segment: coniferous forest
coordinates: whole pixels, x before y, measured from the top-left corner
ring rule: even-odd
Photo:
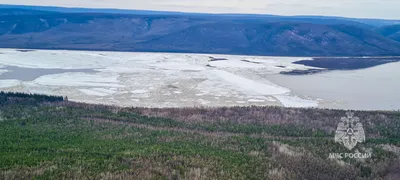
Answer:
[[[336,128],[342,117],[346,116],[346,112],[342,110],[290,108],[276,107],[182,108],[166,108],[162,109],[134,107],[130,108],[69,102],[66,97],[0,92],[0,179],[174,179],[203,180],[214,179],[270,179],[274,180],[287,179],[369,179],[396,180],[400,178],[400,111],[353,111],[359,117],[365,131],[366,141],[359,144],[351,151],[334,141]],[[329,153],[372,153],[371,158],[361,159],[348,158],[338,159],[329,159]]]

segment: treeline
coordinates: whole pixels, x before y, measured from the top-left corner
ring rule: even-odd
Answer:
[[[202,123],[208,126],[222,126],[224,130],[231,129],[225,127],[242,127],[241,130],[244,130],[243,127],[252,127],[249,132],[259,132],[259,129],[266,130],[270,133],[279,131],[278,135],[284,133],[285,136],[317,136],[332,136],[335,132],[338,124],[341,118],[346,116],[346,110],[338,110],[307,108],[264,107],[263,107],[254,106],[252,107],[233,107],[211,108],[128,108],[121,110],[136,113],[145,116],[167,118],[190,124],[194,124],[198,127],[197,123]],[[364,126],[367,138],[370,140],[374,138],[397,139],[400,137],[400,112],[394,111],[355,111],[355,116],[359,117],[361,122]],[[395,144],[399,144],[398,139]]]
[[[25,93],[15,92],[7,92],[1,91],[0,94],[0,105],[9,104],[9,103],[18,102],[24,102],[22,101],[31,102],[57,102],[67,100],[67,97],[57,96],[46,95],[38,94]]]

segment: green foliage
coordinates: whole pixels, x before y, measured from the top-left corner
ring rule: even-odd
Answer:
[[[61,96],[52,96],[36,94],[30,94],[14,92],[5,92],[1,91],[0,94],[0,106],[5,105],[12,103],[18,102],[20,103],[29,104],[41,102],[53,102],[62,101],[65,99]]]
[[[397,154],[381,149],[379,145],[399,141],[399,135],[394,132],[396,126],[377,129],[381,134],[380,138],[368,139],[367,143],[356,146],[360,149],[373,147],[373,159],[363,162],[347,159],[343,160],[349,165],[344,166],[326,158],[330,152],[348,152],[343,146],[334,142],[332,132],[325,127],[307,124],[306,121],[298,123],[267,123],[224,121],[188,121],[183,118],[148,116],[126,109],[96,105],[81,104],[70,102],[58,103],[60,99],[51,97],[31,96],[8,94],[0,96],[7,99],[7,103],[0,107],[0,118],[6,120],[0,122],[0,179],[342,179],[383,178],[389,173],[399,173],[388,166],[399,160]],[[305,119],[312,119],[320,114],[315,112],[314,116],[304,113]],[[271,113],[282,113],[280,109],[270,108]],[[239,113],[243,116],[251,112],[251,108]],[[211,113],[206,110],[199,110],[198,113]],[[391,114],[394,120],[399,116]],[[325,114],[334,115],[328,110]],[[387,123],[396,123],[388,119]],[[23,99],[15,100],[16,96]],[[304,111],[313,114],[311,110]]]

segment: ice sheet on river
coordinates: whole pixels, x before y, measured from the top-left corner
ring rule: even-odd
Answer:
[[[290,89],[275,84],[268,80],[268,75],[276,74],[283,70],[300,69],[308,68],[302,65],[291,64],[291,62],[308,58],[296,57],[268,57],[198,54],[147,53],[113,52],[47,50],[19,51],[14,49],[0,49],[0,73],[7,71],[7,66],[13,66],[26,68],[57,69],[64,69],[69,71],[56,74],[49,74],[41,76],[31,81],[0,79],[0,90],[56,94],[66,96],[72,99],[85,102],[120,105],[125,106],[170,107],[197,106],[225,106],[248,105],[281,105],[293,107],[307,107],[317,105],[317,101],[310,99],[303,99],[293,95]],[[72,72],[73,69],[93,69],[95,72]],[[211,61],[210,57],[220,58],[225,60]]]

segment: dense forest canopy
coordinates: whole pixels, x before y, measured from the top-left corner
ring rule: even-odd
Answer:
[[[329,153],[351,152],[342,145],[334,142],[334,135],[338,122],[347,112],[340,110],[268,107],[194,108],[167,108],[159,109],[134,107],[130,108],[70,102],[66,101],[60,96],[47,96],[43,95],[1,92],[0,97],[0,179],[138,179],[213,179],[379,179],[400,179],[400,112],[366,111],[355,111],[365,129],[366,142],[358,144],[353,152],[372,153],[372,157],[367,159],[329,159]]]

